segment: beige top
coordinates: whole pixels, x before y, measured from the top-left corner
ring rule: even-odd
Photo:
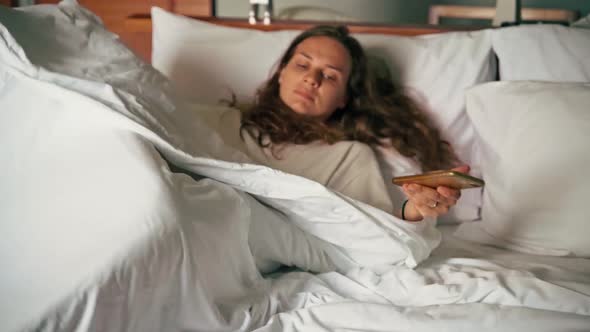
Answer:
[[[330,145],[323,143],[315,143],[304,145],[284,145],[280,151],[279,159],[273,157],[268,148],[261,148],[250,135],[244,132],[244,140],[242,140],[239,133],[241,111],[232,108],[222,109],[217,108],[213,111],[206,111],[200,112],[208,126],[218,132],[226,144],[241,151],[251,159],[254,163],[266,166],[316,181],[335,191],[393,214],[393,206],[389,195],[374,152],[370,147],[362,143],[350,141],[345,141]]]

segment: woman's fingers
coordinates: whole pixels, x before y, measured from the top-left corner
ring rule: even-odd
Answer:
[[[451,170],[456,171],[463,173],[468,173],[470,170],[470,166],[468,165],[463,165],[456,167]]]
[[[404,190],[407,196],[412,199],[415,204],[424,205],[432,207],[435,207],[443,198],[437,191],[431,188],[415,184],[408,184],[410,185],[404,186]]]
[[[454,206],[461,195],[460,190],[458,190],[446,187],[440,187],[434,189],[416,184],[405,184],[402,188],[408,198],[423,217],[435,217],[447,213],[450,207]]]
[[[423,217],[436,217],[440,215],[445,214],[448,212],[449,208],[450,207],[444,204],[428,205],[423,205],[417,204],[416,208],[420,213]]]
[[[461,195],[460,190],[458,190],[446,187],[438,187],[436,190],[428,187],[415,184],[411,184],[403,187],[407,196],[412,198],[416,200],[416,202],[433,207],[438,204],[451,205],[455,205],[457,201]]]
[[[461,196],[461,192],[460,190],[442,186],[438,187],[437,187],[436,191],[443,196],[456,202]]]

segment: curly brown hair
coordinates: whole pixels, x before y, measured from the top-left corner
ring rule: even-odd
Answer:
[[[346,26],[316,26],[299,34],[290,45],[282,57],[275,72],[267,82],[258,90],[255,103],[243,111],[241,119],[240,136],[244,130],[249,133],[261,147],[270,147],[273,152],[274,147],[283,143],[306,144],[320,140],[331,144],[344,140],[359,141],[372,146],[391,146],[403,155],[415,159],[425,171],[452,167],[456,163],[457,159],[449,143],[442,140],[439,132],[430,121],[420,106],[401,88],[395,85],[389,77],[381,77],[373,74],[368,68],[368,60],[360,43],[350,35]],[[347,49],[351,58],[351,70],[347,85],[348,101],[346,106],[337,110],[324,122],[292,111],[279,97],[279,74],[291,59],[298,45],[309,37],[324,36],[335,39]]]

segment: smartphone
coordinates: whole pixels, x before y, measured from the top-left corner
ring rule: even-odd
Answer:
[[[481,187],[485,185],[485,182],[481,179],[457,171],[449,170],[442,170],[440,171],[434,171],[416,175],[409,176],[395,177],[392,180],[393,183],[400,186],[407,183],[414,183],[433,188],[440,186],[444,186],[456,189],[464,189]]]

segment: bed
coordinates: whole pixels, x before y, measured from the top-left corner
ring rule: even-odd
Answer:
[[[0,7],[0,237],[0,331],[473,331],[590,331],[590,248],[587,213],[590,118],[586,108],[590,103],[590,31],[559,26],[529,26],[461,32],[431,27],[352,26],[362,44],[403,84],[411,87],[461,157],[486,181],[486,189],[465,192],[460,205],[444,220],[407,223],[387,213],[301,177],[251,163],[247,156],[232,148],[196,113],[227,109],[218,102],[228,97],[228,86],[241,103],[247,103],[297,29],[314,23],[287,23],[255,30],[238,20],[186,17],[180,8],[201,8],[193,16],[212,15],[211,2],[164,2],[150,11],[130,9],[122,18],[109,16],[90,3],[68,1],[16,9]],[[415,171],[415,164],[383,150],[376,154],[384,178]],[[395,190],[390,194],[393,201],[402,199]]]

